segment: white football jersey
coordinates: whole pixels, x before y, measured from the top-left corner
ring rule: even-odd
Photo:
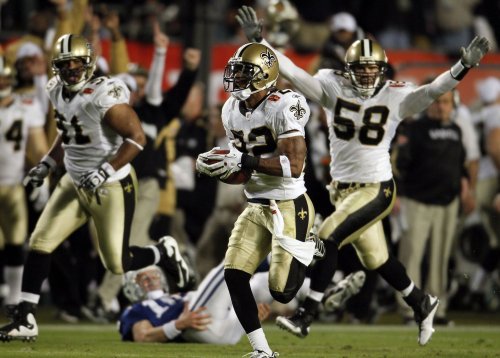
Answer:
[[[94,79],[87,84],[70,100],[64,99],[62,95],[63,86],[54,76],[47,84],[47,90],[50,100],[54,106],[58,132],[62,136],[64,153],[64,164],[67,171],[75,183],[79,183],[80,175],[97,168],[115,154],[123,141],[122,137],[102,122],[102,120],[108,109],[117,104],[128,104],[130,93],[127,87],[121,80],[114,78],[101,77]],[[126,176],[131,171],[128,163],[107,180],[108,182],[118,180]]]
[[[404,82],[388,81],[371,98],[363,98],[354,90],[349,79],[345,78],[340,71],[328,70],[320,70],[314,77],[319,80],[326,96],[323,104],[328,120],[331,162],[330,173],[334,180],[342,182],[353,182],[370,183],[386,181],[392,179],[392,170],[390,160],[389,149],[397,127],[402,119],[399,114],[401,101],[417,87],[413,84]]]
[[[305,127],[310,115],[310,110],[305,98],[301,95],[289,90],[272,92],[252,111],[247,111],[244,106],[244,102],[231,97],[225,103],[222,110],[222,119],[227,135],[233,142],[238,149],[245,153],[266,158],[277,155],[277,143],[279,139],[295,136],[305,136]],[[248,198],[261,198],[277,200],[287,200],[294,199],[306,192],[303,173],[299,178],[287,178],[269,175],[254,171],[250,180],[245,184],[245,193]]]
[[[26,152],[26,147],[30,128],[35,127],[43,127],[45,122],[45,116],[39,103],[35,98],[23,98],[17,95],[13,95],[14,99],[13,103],[7,107],[0,107],[0,185],[12,185],[19,184],[22,180],[24,173],[24,168]]]

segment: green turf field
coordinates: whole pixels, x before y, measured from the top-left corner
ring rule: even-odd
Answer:
[[[400,325],[345,325],[315,324],[311,333],[306,339],[300,339],[290,335],[269,323],[264,326],[269,341],[273,349],[279,352],[281,357],[313,358],[330,357],[399,357],[440,357],[468,357],[500,357],[500,325],[466,325],[439,329],[426,347],[420,347],[417,343],[417,328]],[[73,325],[41,324],[39,340],[34,343],[13,342],[0,344],[0,357],[10,358],[23,357],[77,358],[82,357],[135,357],[150,358],[200,357],[240,357],[251,350],[245,336],[237,346],[221,346],[201,344],[141,344],[120,342],[118,334],[114,325],[95,325],[85,324]]]

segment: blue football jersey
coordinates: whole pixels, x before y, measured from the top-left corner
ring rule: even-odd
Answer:
[[[133,341],[132,329],[133,325],[138,322],[144,320],[148,320],[154,326],[160,326],[179,317],[183,310],[184,304],[182,296],[176,294],[174,295],[165,295],[157,299],[149,299],[134,304],[126,309],[122,314],[119,321],[119,331],[124,341]]]

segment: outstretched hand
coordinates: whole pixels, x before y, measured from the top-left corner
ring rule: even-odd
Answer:
[[[257,15],[253,8],[247,6],[243,6],[238,9],[238,13],[236,16],[237,21],[241,26],[248,40],[252,42],[258,42],[262,41],[262,21],[258,19]]]
[[[470,43],[467,48],[461,48],[461,61],[465,67],[470,68],[474,67],[479,65],[479,63],[484,56],[490,49],[490,44],[488,40],[484,37],[480,37],[476,36]]]
[[[176,328],[179,330],[190,329],[188,328],[194,329],[200,331],[206,330],[208,325],[212,322],[210,313],[206,313],[207,307],[200,307],[193,311],[189,310],[189,303],[185,301],[183,310],[181,314],[176,321]]]

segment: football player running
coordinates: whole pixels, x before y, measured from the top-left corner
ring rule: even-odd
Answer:
[[[258,318],[257,307],[249,282],[252,275],[270,251],[269,289],[274,299],[283,303],[289,302],[294,297],[304,281],[306,268],[312,261],[315,251],[315,240],[305,240],[314,222],[315,213],[313,205],[306,193],[303,170],[305,165],[306,149],[304,127],[309,118],[310,110],[303,96],[290,90],[278,91],[275,86],[279,73],[279,64],[274,52],[263,44],[249,43],[239,48],[229,60],[224,72],[224,89],[232,95],[225,103],[222,110],[222,121],[230,141],[230,154],[217,154],[216,149],[199,155],[196,165],[200,173],[223,179],[240,170],[252,171],[251,179],[245,184],[245,193],[249,204],[236,221],[230,237],[225,257],[225,278],[236,314],[245,331],[253,349],[249,357],[277,357],[270,348]]]
[[[129,91],[122,81],[105,77],[92,78],[97,61],[91,45],[84,37],[67,34],[60,37],[54,46],[52,62],[52,68],[55,75],[47,84],[47,93],[54,107],[57,122],[58,134],[50,150],[28,174],[24,183],[38,187],[57,165],[63,163],[67,173],[61,178],[42,213],[30,238],[29,252],[24,269],[20,299],[11,323],[0,328],[0,340],[5,341],[16,339],[27,341],[35,340],[39,334],[34,314],[40,297],[41,286],[49,271],[51,254],[71,233],[91,218],[96,228],[99,254],[106,268],[116,274],[154,264],[161,265],[176,278],[181,288],[188,280],[188,267],[180,255],[175,239],[169,237],[161,238],[159,245],[141,248],[128,245],[130,229],[136,198],[136,179],[133,169],[129,163],[142,149],[145,139],[139,119],[129,104]]]
[[[11,310],[19,300],[24,259],[23,246],[27,236],[28,222],[28,214],[25,197],[25,191],[22,185],[24,173],[26,153],[30,151],[37,162],[47,151],[47,142],[44,130],[45,118],[41,105],[36,98],[26,98],[12,92],[16,76],[14,68],[7,63],[4,57],[0,57],[0,190],[0,245],[4,251],[5,263],[4,274],[8,290],[3,303],[7,310]],[[46,199],[48,192],[48,184],[44,196],[40,190],[33,191],[30,195],[30,200],[34,197],[35,203],[42,197]]]
[[[404,299],[414,311],[414,317],[419,327],[418,344],[426,345],[434,332],[433,321],[439,299],[423,292],[411,281],[401,263],[388,252],[380,220],[390,212],[396,195],[389,156],[390,143],[401,120],[424,110],[438,97],[455,87],[471,68],[477,66],[490,47],[486,39],[476,37],[466,49],[462,48],[460,60],[430,84],[418,87],[410,83],[389,81],[384,81],[384,73],[387,67],[387,57],[379,44],[369,39],[358,40],[351,45],[345,56],[346,72],[322,69],[314,77],[298,67],[283,54],[276,52],[283,76],[308,98],[322,105],[328,115],[330,151],[331,156],[330,171],[332,182],[330,186],[330,197],[337,210],[325,220],[318,232],[326,247],[325,258],[312,268],[309,296],[292,317],[277,317],[277,325],[300,337],[305,337],[327,286],[337,266],[338,251],[342,246],[352,243],[363,265],[370,270],[375,270],[392,286],[401,293]],[[238,11],[237,19],[249,40],[268,44],[261,36],[261,25],[253,9],[243,5]]]

